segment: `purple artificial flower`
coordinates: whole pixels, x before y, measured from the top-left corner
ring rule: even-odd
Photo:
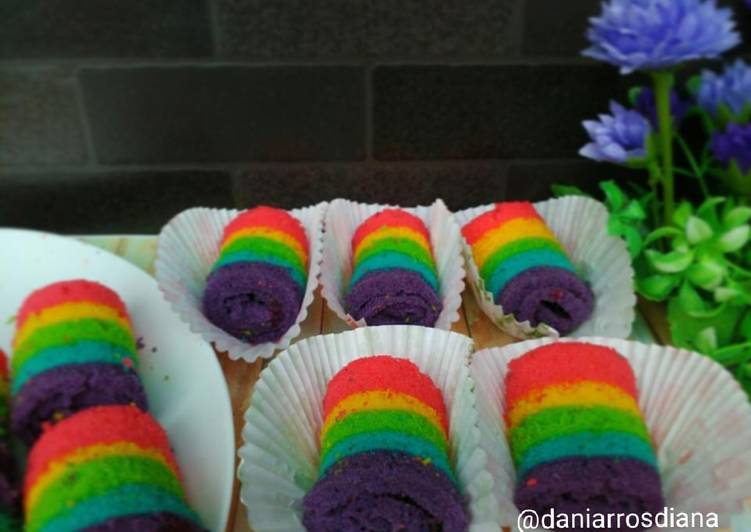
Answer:
[[[598,121],[584,121],[583,126],[587,131],[592,141],[581,149],[579,155],[598,161],[610,162],[622,164],[642,160],[647,156],[647,139],[652,130],[648,120],[637,111],[627,109],[616,102],[611,101],[610,108],[612,115],[601,114]]]
[[[701,79],[697,94],[697,102],[701,108],[716,117],[721,106],[725,106],[732,115],[739,116],[751,108],[751,67],[739,58],[735,63],[727,66],[720,76],[712,71],[706,70],[702,72]]]
[[[656,103],[654,91],[651,88],[645,87],[641,89],[635,102],[635,108],[639,113],[648,118],[653,128],[657,130],[657,116]],[[672,89],[671,94],[671,113],[675,123],[680,122],[687,114],[691,106],[690,102],[681,99],[677,91]]]
[[[622,74],[627,74],[637,70],[654,70],[669,69],[685,61],[706,58],[715,58],[740,43],[740,36],[736,31],[732,11],[727,8],[719,8],[714,0],[610,0],[603,4],[602,15],[590,19],[590,27],[586,35],[593,46],[583,51],[584,55],[619,66]]]
[[[734,160],[744,174],[751,170],[751,124],[744,125],[730,124],[725,133],[715,133],[712,139],[712,150],[715,157],[726,165],[730,165]]]

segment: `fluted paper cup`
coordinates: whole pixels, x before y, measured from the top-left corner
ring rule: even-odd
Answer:
[[[326,216],[324,239],[324,248],[321,271],[322,294],[330,309],[341,319],[345,321],[352,327],[367,326],[366,320],[356,320],[344,309],[344,295],[352,274],[352,256],[351,240],[357,228],[369,217],[387,208],[401,208],[388,205],[364,204],[342,199],[336,199],[330,203]],[[443,308],[434,327],[450,331],[451,324],[458,320],[465,273],[462,252],[462,240],[459,229],[450,212],[442,200],[438,199],[432,205],[402,209],[421,219],[427,227],[430,235],[440,288],[439,296],[442,300]]]
[[[576,339],[538,339],[480,351],[474,354],[470,369],[476,383],[477,405],[483,449],[488,453],[488,468],[494,478],[494,493],[501,507],[502,517],[501,523],[516,530],[518,510],[514,505],[515,471],[506,438],[506,428],[503,420],[505,387],[504,383],[509,362],[535,348],[553,342],[579,341],[612,347],[628,360],[634,371],[639,392],[639,405],[654,443],[667,507],[672,507],[678,512],[717,513],[721,527],[731,527],[731,517],[743,513],[744,503],[751,494],[751,405],[737,382],[722,366],[703,355],[669,346],[650,345],[618,339],[598,338]],[[659,530],[678,530],[670,527]],[[693,530],[705,530],[696,526]]]
[[[621,239],[608,234],[608,211],[602,203],[586,197],[568,196],[536,203],[534,207],[561,243],[580,276],[589,283],[594,295],[594,307],[592,316],[569,335],[574,337],[599,336],[618,338],[628,338],[635,316],[634,272],[625,242]],[[542,337],[559,337],[558,331],[546,324],[531,325],[529,321],[520,322],[494,302],[493,294],[486,290],[484,281],[480,275],[469,245],[462,236],[463,251],[467,262],[468,281],[480,307],[496,326],[513,337],[523,339]],[[493,209],[494,205],[490,204],[454,213],[460,228],[478,216]]]
[[[155,265],[155,274],[159,287],[167,301],[192,331],[199,334],[207,341],[213,343],[216,349],[227,352],[233,360],[242,359],[252,362],[259,358],[270,358],[275,351],[286,348],[300,332],[300,324],[306,317],[318,283],[322,250],[323,217],[327,204],[321,203],[313,206],[288,211],[304,226],[309,243],[309,267],[304,296],[296,321],[278,341],[252,345],[232,336],[209,321],[202,312],[202,299],[207,277],[219,253],[219,246],[225,226],[241,211],[232,209],[192,208],[177,215],[165,225],[159,235]]]
[[[442,392],[449,416],[450,458],[458,479],[460,490],[467,500],[472,530],[498,530],[498,518],[491,477],[486,468],[487,455],[479,446],[480,434],[477,425],[478,416],[475,406],[474,387],[467,364],[472,347],[471,339],[457,333],[416,326],[377,326],[360,328],[342,333],[312,337],[296,343],[276,357],[263,371],[253,393],[250,407],[245,414],[244,443],[239,452],[241,461],[238,474],[242,484],[241,499],[247,508],[250,527],[257,532],[302,530],[302,498],[317,480],[319,461],[319,434],[323,421],[323,400],[328,383],[339,370],[355,359],[382,354],[410,360],[429,376]]]

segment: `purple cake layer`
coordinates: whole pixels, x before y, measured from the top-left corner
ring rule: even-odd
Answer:
[[[298,285],[284,268],[267,263],[257,262],[240,262],[221,267],[209,275],[203,298],[203,313],[213,324],[232,335],[249,343],[255,344],[278,341],[295,322],[301,306],[303,294]]]
[[[390,270],[378,270],[365,275],[353,286],[345,298],[346,310],[355,320],[365,319],[368,325],[382,325],[401,324],[420,325],[430,327],[434,325],[442,309],[442,302],[430,285],[424,281],[420,274],[407,270],[394,269]]]
[[[434,467],[406,454],[383,451],[377,451],[353,455],[340,461],[327,472],[306,495],[303,501],[303,524],[309,532],[327,532],[336,530],[341,532],[397,530],[404,531],[422,531],[441,530],[445,532],[458,532],[467,530],[468,522],[462,498],[451,481],[441,472]]]
[[[194,522],[174,514],[161,512],[161,513],[142,515],[127,516],[110,519],[103,523],[93,526],[85,528],[83,532],[203,532],[207,530],[199,526]]]
[[[656,513],[662,510],[665,504],[661,491],[661,483],[658,471],[649,464],[635,459],[604,457],[574,457],[546,463],[536,467],[518,482],[515,495],[515,504],[520,510],[531,509],[541,515],[553,508],[560,514],[586,513],[588,508],[591,513]]]
[[[544,322],[553,327],[561,334],[566,334],[572,331],[591,316],[594,304],[593,295],[588,285],[574,273],[561,268],[540,267],[529,269],[514,277],[496,297],[496,302],[502,306],[505,313],[513,314],[518,322],[529,321],[533,327]]]
[[[145,393],[138,375],[133,371],[122,366],[110,364],[73,364],[56,367],[38,375],[27,382],[14,397],[11,418],[12,429],[15,435],[30,446],[40,434],[46,422],[67,417],[76,412],[94,406],[121,404],[134,404],[143,410],[147,410],[147,402]]]

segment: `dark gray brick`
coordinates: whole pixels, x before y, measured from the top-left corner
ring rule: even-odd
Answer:
[[[64,68],[41,69],[8,68],[0,70],[0,164],[19,165],[76,164],[86,161],[86,150],[75,90],[75,80],[71,72]]]
[[[244,207],[260,204],[270,204],[286,208],[298,207],[340,197],[368,203],[389,203],[407,206],[432,203],[438,197],[443,198],[450,208],[457,209],[473,206],[504,197],[506,185],[506,166],[497,162],[474,162],[470,163],[414,164],[375,164],[340,166],[265,167],[246,170],[235,176],[235,192],[238,205]]]
[[[374,155],[380,160],[439,159],[529,158],[574,157],[587,138],[580,122],[606,110],[608,98],[625,96],[625,83],[616,70],[605,66],[581,64],[577,65],[442,66],[377,67],[374,74]]]
[[[556,184],[577,186],[587,192],[594,194],[598,197],[602,196],[599,187],[600,182],[613,179],[623,184],[629,179],[644,183],[645,176],[638,171],[631,170],[608,164],[595,162],[583,159],[575,159],[568,161],[527,161],[515,163],[510,166],[508,174],[507,198],[513,200],[521,200],[538,201],[547,199],[552,196],[552,185]]]
[[[217,6],[219,34],[218,39],[220,54],[225,56],[275,59],[292,57],[296,58],[358,56],[365,54],[367,47],[367,0],[331,0],[312,2],[305,0],[216,0]]]
[[[104,57],[190,57],[211,55],[212,45],[205,0],[74,0],[1,0],[0,5],[0,58],[81,58]]]
[[[601,0],[567,0],[564,8],[549,0],[525,0],[524,31],[522,50],[523,54],[531,56],[535,55],[556,57],[563,56],[579,56],[581,51],[589,45],[585,35],[589,18],[599,13],[601,9]]]
[[[0,175],[0,226],[23,227],[65,233],[89,234],[122,233],[156,233],[172,216],[189,207],[200,206],[230,207],[233,203],[230,176],[222,172],[177,171],[173,172],[124,172],[82,175],[61,173]]]
[[[261,58],[275,58],[387,57],[392,56],[421,58],[472,55],[494,55],[506,53],[512,47],[516,37],[512,24],[516,0],[328,0],[313,2],[306,0],[217,0],[218,17],[220,30],[220,53],[227,56]]]
[[[350,67],[145,67],[147,68],[85,69],[81,74],[86,102],[99,161],[107,163],[163,162],[230,162],[245,161],[356,160],[364,158],[364,85],[362,69]]]
[[[601,14],[601,0],[567,0],[564,8],[549,0],[524,0],[524,29],[522,53],[529,56],[568,57],[579,56],[581,51],[590,45],[585,35],[589,18]],[[734,9],[741,33],[745,42],[735,51],[751,51],[751,10],[744,4],[744,0],[719,0],[719,4]]]
[[[504,55],[513,47],[516,36],[513,25],[516,0],[381,0],[371,2],[371,25],[369,33],[369,53],[379,56],[391,55],[418,58],[472,55]]]

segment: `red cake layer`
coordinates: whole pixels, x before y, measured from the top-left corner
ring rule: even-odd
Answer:
[[[75,280],[63,281],[50,284],[31,293],[24,301],[19,311],[16,322],[16,327],[18,331],[29,315],[60,304],[75,302],[89,302],[108,306],[117,309],[119,313],[126,317],[129,317],[126,306],[116,292],[102,284],[87,280]]]
[[[409,395],[418,399],[435,410],[444,426],[448,428],[448,419],[442,394],[429,377],[420,371],[418,367],[410,361],[385,355],[379,355],[355,360],[347,365],[336,374],[329,383],[323,404],[325,418],[340,401],[352,394],[375,390],[389,390]]]
[[[144,448],[156,448],[163,454],[175,471],[178,469],[165,431],[151,415],[132,405],[109,406],[93,407],[79,412],[59,422],[45,431],[32,448],[28,458],[24,487],[25,492],[35,483],[38,476],[44,472],[51,461],[59,459],[80,448],[98,444],[109,444],[123,441],[132,443]]]
[[[266,227],[284,232],[296,239],[307,253],[309,252],[308,241],[304,228],[296,218],[284,210],[266,206],[260,206],[255,208],[244,211],[237,215],[224,229],[222,240],[222,244],[234,233],[241,230],[254,227]]]
[[[474,244],[478,240],[488,231],[499,227],[503,224],[509,221],[520,218],[541,218],[531,202],[505,202],[496,204],[494,209],[480,215],[465,225],[462,229],[462,234],[470,245]]]
[[[506,377],[506,404],[511,405],[534,389],[539,389],[552,385],[570,382],[593,381],[609,384],[620,388],[634,397],[638,398],[634,374],[627,360],[612,348],[592,344],[576,342],[556,342],[535,349],[509,362],[509,371]]]
[[[367,218],[363,223],[359,225],[352,238],[352,249],[355,250],[361,241],[371,233],[376,230],[384,226],[395,227],[406,227],[414,230],[425,236],[426,240],[430,242],[430,235],[428,229],[420,218],[406,211],[399,209],[386,209]]]

